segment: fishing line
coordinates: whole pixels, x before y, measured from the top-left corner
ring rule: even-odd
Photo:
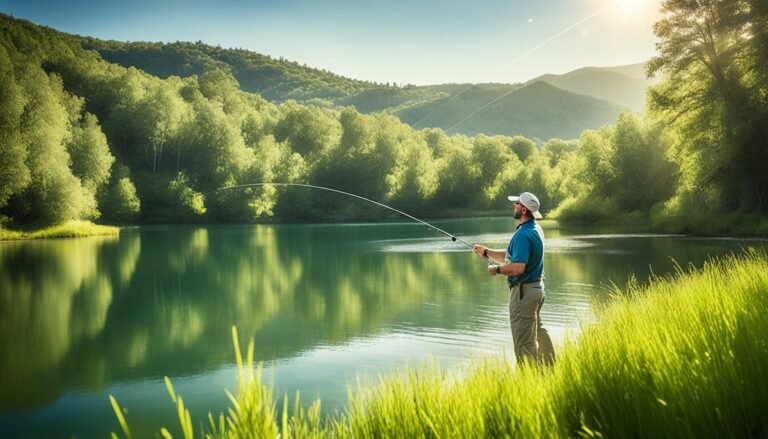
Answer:
[[[310,188],[314,189],[323,190],[352,197],[362,200],[390,210],[426,226],[434,230],[451,238],[455,242],[459,242],[473,250],[475,246],[452,234],[429,223],[400,210],[371,199],[355,194],[331,188],[309,184],[293,183],[270,183],[261,182],[238,185],[223,187],[205,194],[215,193],[224,190],[260,186],[286,186]],[[488,259],[494,262],[499,262],[489,257]]]

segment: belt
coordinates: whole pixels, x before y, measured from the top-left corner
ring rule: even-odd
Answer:
[[[542,281],[542,279],[535,279],[537,280],[533,280],[524,282],[508,283],[509,288],[513,288],[519,285],[523,285],[527,284],[538,283]]]
[[[520,286],[519,295],[519,300],[523,301],[524,293],[522,286],[528,284],[533,284],[538,283],[542,281],[542,279],[537,280],[528,281],[524,282],[520,282],[512,284],[508,283],[510,290],[510,291],[514,288],[518,286]]]

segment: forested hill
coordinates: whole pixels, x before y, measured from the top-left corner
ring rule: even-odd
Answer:
[[[216,68],[231,71],[243,90],[254,92],[273,102],[283,102],[290,99],[309,104],[328,106],[353,106],[363,113],[384,112],[396,115],[416,128],[436,127],[467,135],[483,134],[522,135],[544,140],[552,138],[575,138],[586,129],[595,129],[615,121],[623,106],[638,111],[638,102],[642,102],[644,89],[637,89],[642,80],[618,85],[632,86],[631,106],[620,100],[616,104],[607,99],[620,93],[607,94],[599,87],[565,88],[565,90],[536,86],[517,92],[521,84],[449,84],[426,86],[383,84],[354,80],[296,63],[240,49],[225,49],[200,43],[163,43],[103,41],[91,38],[82,38],[83,47],[97,50],[104,59],[128,67],[135,67],[159,77],[201,75]],[[597,71],[602,74],[625,78],[621,73]]]
[[[270,101],[281,102],[291,99],[299,101],[307,101],[313,99],[323,99],[334,101],[348,97],[376,87],[376,84],[346,78],[324,70],[316,69],[280,58],[276,59],[269,56],[241,49],[225,49],[204,44],[187,42],[166,43],[105,41],[84,36],[81,41],[84,48],[97,50],[104,60],[127,67],[135,67],[164,79],[172,76],[187,77],[193,75],[201,76],[206,73],[218,69],[229,70],[238,81],[241,88],[246,91],[257,93]]]

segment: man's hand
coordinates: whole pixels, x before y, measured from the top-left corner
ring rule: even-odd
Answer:
[[[497,270],[499,266],[497,265],[488,265],[487,269],[488,273],[492,276],[494,276],[498,274]]]
[[[480,245],[475,245],[473,249],[473,252],[479,256],[484,257],[484,253],[487,249],[488,251],[487,247]]]

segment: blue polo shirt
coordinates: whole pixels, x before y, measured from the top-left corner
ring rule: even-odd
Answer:
[[[511,285],[516,283],[536,281],[543,278],[544,233],[541,226],[532,219],[518,225],[515,232],[512,236],[507,249],[505,257],[505,262],[521,262],[526,264],[524,271],[520,276],[508,276],[507,282]]]

